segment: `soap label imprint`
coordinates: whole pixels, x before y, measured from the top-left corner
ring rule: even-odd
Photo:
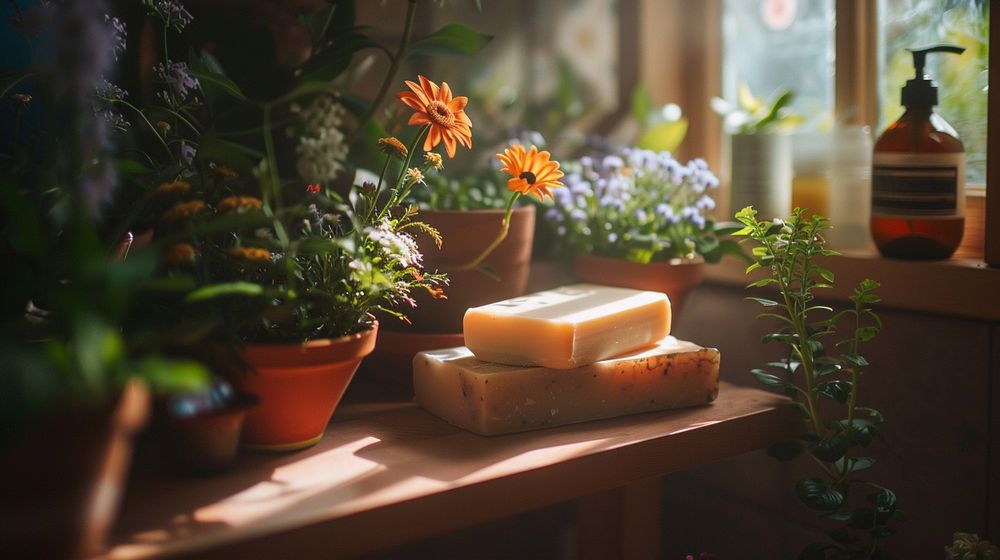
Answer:
[[[947,218],[964,216],[964,197],[965,167],[964,154],[874,154],[872,175],[872,214],[878,216],[911,216]]]

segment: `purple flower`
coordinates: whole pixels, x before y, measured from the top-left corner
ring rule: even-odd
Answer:
[[[647,213],[642,209],[640,208],[635,210],[634,215],[637,221],[641,223],[645,222],[647,219]]]
[[[104,15],[105,23],[109,25],[112,39],[112,45],[114,60],[118,61],[121,54],[126,50],[127,40],[127,30],[125,25],[119,18],[110,16],[106,14]]]
[[[162,21],[165,28],[171,28],[180,33],[187,25],[193,21],[193,17],[180,2],[173,0],[144,0],[143,2],[147,8],[147,12],[158,17]]]
[[[200,87],[199,80],[190,74],[186,63],[169,61],[158,64],[155,68],[157,76],[167,87],[166,91],[160,92],[159,96],[172,107],[177,107],[184,103],[195,90]]]
[[[577,221],[583,221],[587,219],[587,213],[583,210],[579,208],[574,208],[569,215],[570,219]]]
[[[182,142],[180,148],[180,154],[182,159],[188,163],[192,163],[196,155],[197,151],[195,147],[188,144]]]
[[[716,202],[711,197],[707,195],[703,195],[696,203],[696,207],[700,210],[711,210],[715,208]]]
[[[610,243],[614,243],[618,240],[618,236],[616,232],[611,232],[607,234],[607,241]]]
[[[624,167],[624,161],[619,156],[610,155],[605,157],[602,161],[602,168],[610,170],[618,169]]]
[[[563,212],[556,208],[549,208],[546,212],[545,216],[547,220],[562,222],[564,218]]]

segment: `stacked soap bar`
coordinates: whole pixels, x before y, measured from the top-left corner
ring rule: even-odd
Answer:
[[[665,294],[585,284],[577,284],[467,310],[464,324],[466,347],[423,352],[414,357],[414,385],[417,403],[453,424],[477,433],[492,435],[648,411],[710,403],[718,391],[719,351],[669,337],[671,317],[670,304]]]
[[[464,316],[464,334],[466,346],[479,358],[486,361],[517,365],[536,365],[559,369],[581,366],[647,346],[666,337],[670,333],[671,311],[669,299],[664,293],[585,284],[577,284],[469,309]]]
[[[718,393],[719,351],[668,337],[652,347],[638,352],[570,369],[504,365],[478,360],[467,347],[423,352],[414,358],[414,387],[418,404],[448,422],[478,434],[493,435],[636,413],[710,403]]]

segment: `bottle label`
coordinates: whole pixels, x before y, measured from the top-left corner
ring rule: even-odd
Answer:
[[[926,153],[876,153],[873,157],[872,180],[872,216],[899,217],[944,218],[964,216],[965,204],[965,153],[930,154]]]

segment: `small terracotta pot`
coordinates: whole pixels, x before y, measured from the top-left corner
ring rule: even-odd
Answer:
[[[61,559],[88,557],[99,552],[104,545],[116,517],[132,456],[133,436],[146,424],[150,409],[149,391],[141,381],[129,381],[117,401],[98,408],[72,408],[68,406],[50,415],[0,456],[0,497],[0,557]]]
[[[378,329],[377,320],[369,330],[340,338],[312,340],[302,344],[252,344],[240,349],[235,349],[237,359],[244,361],[249,371],[241,369],[224,348],[216,349],[216,366],[226,372],[236,387],[260,397],[260,404],[248,413],[243,431],[243,443],[246,448],[267,451],[288,451],[302,449],[313,445],[320,440],[335,409],[363,358],[373,351]]]
[[[663,292],[667,294],[670,299],[673,317],[679,316],[684,301],[690,289],[699,284],[704,275],[704,261],[700,256],[693,260],[675,259],[668,261],[640,264],[623,259],[603,257],[587,254],[578,254],[574,256],[573,269],[574,273],[581,281],[597,284]]]
[[[233,401],[225,406],[187,417],[169,417],[164,428],[164,435],[168,457],[173,464],[175,470],[185,474],[206,474],[222,471],[232,466],[238,449],[244,424],[249,411],[260,402],[257,396],[246,393],[239,393]]]

